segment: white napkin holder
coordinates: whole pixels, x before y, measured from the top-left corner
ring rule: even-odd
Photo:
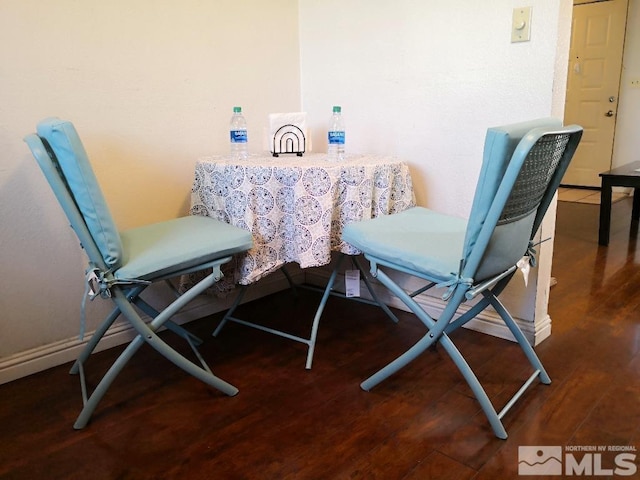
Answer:
[[[298,156],[303,156],[307,148],[306,112],[292,112],[290,113],[275,113],[269,115],[269,133],[268,137],[270,146],[270,150],[273,156],[277,157],[282,154],[294,154]]]

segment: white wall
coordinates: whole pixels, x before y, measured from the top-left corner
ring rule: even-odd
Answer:
[[[568,2],[498,0],[457,2],[445,0],[402,0],[391,2],[380,0],[302,0],[300,4],[303,107],[315,123],[314,145],[327,144],[322,134],[333,104],[342,104],[347,123],[348,150],[393,153],[410,162],[419,181],[416,187],[419,203],[441,211],[466,217],[469,210],[480,165],[483,139],[487,127],[552,114],[556,50],[560,6]],[[533,5],[531,42],[510,43],[512,8],[525,4]]]
[[[631,87],[631,79],[640,79],[640,29],[640,0],[629,0],[629,5],[622,74],[619,98],[620,102],[618,109],[612,166],[616,167],[639,159],[638,152],[640,145],[638,139],[638,125],[640,125],[640,88]]]
[[[232,105],[241,104],[248,116],[250,138],[260,137],[268,112],[306,110],[314,136],[314,149],[325,148],[324,131],[332,104],[342,104],[347,120],[348,150],[396,154],[411,163],[419,204],[463,217],[468,213],[480,165],[483,139],[488,126],[562,113],[570,21],[570,2],[497,0],[454,2],[442,0],[268,0],[234,0],[163,2],[117,0],[106,2],[96,0],[44,2],[33,0],[3,0],[0,4],[0,243],[0,382],[11,379],[2,373],[49,350],[66,349],[77,333],[85,261],[73,235],[21,138],[44,116],[55,115],[72,120],[80,132],[119,226],[126,228],[187,213],[194,160],[200,155],[227,150],[228,121]],[[530,280],[529,290],[517,307],[526,322],[545,314],[548,277]],[[527,4],[533,5],[532,42],[510,44],[511,9]],[[101,306],[96,301],[88,306],[89,331],[102,317]],[[546,247],[540,271],[550,266],[550,247]]]
[[[196,157],[228,150],[228,125],[233,105],[243,105],[254,147],[261,146],[262,129],[270,112],[300,109],[298,22],[297,0],[233,0],[164,2],[117,0],[60,0],[53,2],[34,0],[3,0],[0,5],[0,278],[0,380],[3,368],[41,354],[39,349],[63,349],[77,337],[85,259],[69,226],[22,139],[43,117],[58,116],[75,122],[120,229],[187,214]],[[87,307],[88,331],[95,327],[107,302],[92,302]]]
[[[488,127],[540,117],[563,116],[571,20],[571,1],[517,0],[497,0],[454,2],[447,0],[399,0],[392,2],[380,0],[300,0],[301,72],[303,107],[309,114],[315,147],[326,144],[324,133],[332,105],[342,105],[347,125],[347,151],[395,154],[411,164],[418,204],[465,218],[469,212],[481,163],[484,136]],[[537,343],[550,333],[550,322],[547,314],[552,242],[541,245],[540,267],[525,290],[522,282],[514,281],[510,287],[511,308],[531,331],[530,337]],[[512,8],[532,5],[531,42],[510,43]],[[553,235],[553,224],[545,227],[545,233]]]

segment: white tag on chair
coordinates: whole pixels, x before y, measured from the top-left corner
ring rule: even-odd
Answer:
[[[525,287],[529,286],[528,285],[528,278],[530,270],[530,264],[529,257],[527,256],[523,256],[517,263],[517,267],[522,271]]]
[[[346,297],[360,297],[360,271],[356,269],[357,270],[345,270],[345,292]]]
[[[92,301],[96,296],[100,294],[100,281],[97,275],[95,270],[90,270],[92,271],[87,272],[86,280],[88,285],[88,296]]]

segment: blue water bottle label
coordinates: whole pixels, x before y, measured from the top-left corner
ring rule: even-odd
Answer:
[[[231,130],[230,133],[230,139],[232,143],[247,143],[247,134],[246,130]]]
[[[333,144],[344,145],[345,143],[345,132],[343,131],[329,131],[328,134],[328,142],[329,144]]]

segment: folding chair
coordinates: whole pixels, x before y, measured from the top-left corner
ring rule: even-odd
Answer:
[[[436,343],[442,345],[464,377],[478,400],[497,437],[504,439],[508,436],[501,419],[537,377],[544,385],[552,382],[530,344],[507,310],[497,298],[513,276],[521,259],[527,259],[535,266],[534,237],[581,138],[582,128],[578,126],[563,127],[557,119],[542,119],[487,130],[483,161],[469,220],[465,220],[417,207],[392,215],[346,225],[342,239],[362,251],[370,264],[372,274],[410,309],[427,326],[428,332],[405,353],[363,382],[361,388],[369,390],[402,368]],[[534,369],[533,373],[498,414],[470,366],[450,338],[450,334],[474,318],[490,305],[494,308],[510,330]],[[414,298],[419,293],[433,287],[447,288],[443,297],[446,303],[438,319],[432,318]],[[425,287],[409,294],[389,277],[380,266],[417,277],[428,282]],[[479,300],[464,313],[457,313],[461,304],[478,296]]]
[[[99,295],[114,302],[115,307],[91,337],[71,369],[71,374],[79,374],[84,406],[74,425],[77,430],[85,427],[93,412],[115,378],[141,346],[146,343],[183,370],[227,395],[235,395],[238,391],[234,386],[215,376],[195,348],[202,341],[171,320],[178,311],[221,278],[220,266],[230,260],[233,254],[248,250],[253,245],[250,232],[207,217],[189,216],[118,232],[77,132],[71,123],[53,117],[38,123],[37,134],[30,134],[24,138],[42,170],[88,257],[87,282],[87,293],[92,298]],[[109,328],[121,314],[138,333],[110,368],[88,397],[83,365]],[[149,285],[188,273],[211,269],[211,273],[160,312],[144,301],[140,295]],[[196,365],[171,347],[156,334],[163,326],[185,339],[202,365]],[[147,324],[134,306],[153,318]],[[84,329],[84,310],[81,330]]]

